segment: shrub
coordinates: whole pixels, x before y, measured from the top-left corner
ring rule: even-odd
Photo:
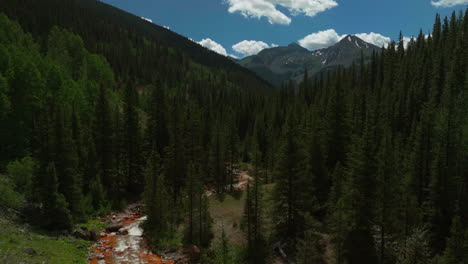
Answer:
[[[35,160],[30,157],[24,157],[23,159],[10,162],[7,166],[7,173],[13,181],[15,188],[15,190],[21,193],[27,193],[31,190],[32,179],[34,171],[36,164]]]

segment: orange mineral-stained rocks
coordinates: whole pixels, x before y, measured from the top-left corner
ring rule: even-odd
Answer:
[[[174,261],[166,260],[156,254],[152,253],[147,246],[147,242],[144,237],[141,236],[142,230],[139,225],[146,219],[140,212],[127,211],[123,214],[109,216],[109,221],[113,223],[119,222],[124,226],[117,232],[108,232],[102,233],[97,243],[92,248],[93,255],[89,259],[88,264],[116,264],[137,263],[160,264],[174,264]]]
[[[92,257],[90,259],[88,263],[91,264],[99,264],[103,263],[102,260],[105,263],[115,263],[112,261],[113,257],[113,248],[114,248],[117,237],[115,234],[107,233],[105,233],[105,235],[100,237],[98,243],[92,247],[92,249],[94,253]]]

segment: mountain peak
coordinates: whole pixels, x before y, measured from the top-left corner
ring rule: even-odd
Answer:
[[[347,35],[343,38],[342,38],[340,42],[347,42],[362,41],[364,41],[354,35],[349,35],[349,34]]]
[[[351,46],[356,47],[360,49],[366,49],[371,48],[375,45],[369,43],[354,35],[347,35],[341,39],[336,45],[337,46]]]
[[[288,47],[301,47],[298,43],[294,42],[293,42],[289,44]]]

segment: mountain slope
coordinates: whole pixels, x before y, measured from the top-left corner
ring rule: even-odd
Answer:
[[[350,65],[354,62],[360,64],[361,51],[364,56],[365,63],[369,60],[373,52],[379,52],[380,48],[372,44],[366,42],[355,36],[348,35],[336,44],[330,47],[313,51],[309,51],[295,43],[293,43],[285,47],[277,47],[263,50],[259,54],[247,57],[239,61],[239,64],[255,72],[264,79],[277,86],[290,79],[296,80],[300,80],[303,75],[305,68],[310,76],[322,71],[334,69],[336,66],[341,65],[346,67]]]
[[[213,69],[226,71],[229,81],[237,83],[242,86],[248,85],[257,88],[268,88],[268,84],[254,74],[227,58],[203,47],[183,36],[177,34],[163,27],[153,24],[134,15],[96,0],[45,0],[41,1],[31,0],[1,0],[0,5],[0,11],[19,23],[26,32],[30,32],[42,45],[44,49],[50,29],[55,26],[67,29],[82,37],[86,48],[90,51],[105,56],[118,76],[130,76],[146,83],[151,82],[155,79],[166,83],[181,77],[191,61]],[[168,66],[168,61],[179,61]],[[155,72],[159,72],[159,76],[154,76]]]

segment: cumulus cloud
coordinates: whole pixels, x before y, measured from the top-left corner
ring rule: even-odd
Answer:
[[[345,35],[338,35],[334,29],[329,29],[327,30],[321,31],[314,33],[311,34],[298,41],[300,46],[310,50],[314,50],[328,47],[333,45],[340,41]]]
[[[151,19],[143,17],[141,17],[141,19],[145,20],[151,23],[153,23],[153,21]]]
[[[403,44],[405,49],[407,48],[409,43],[410,43],[413,38],[411,37],[403,37]]]
[[[222,55],[227,56],[227,52],[225,48],[221,45],[214,41],[209,38],[206,38],[197,43],[217,53]]]
[[[266,17],[271,24],[278,24],[289,25],[292,20],[285,14],[277,9],[278,6],[288,9],[291,15],[301,15],[301,14],[312,17],[319,13],[337,6],[339,4],[334,0],[225,0],[229,6],[228,12],[233,13],[239,12],[245,17],[259,18]]]
[[[363,33],[355,34],[355,36],[356,36],[364,41],[375,45],[379,47],[385,46],[389,45],[388,44],[391,40],[390,38],[377,33],[372,32],[370,33]]]
[[[165,25],[163,25],[163,27],[169,30],[170,30],[170,27]]]
[[[327,30],[319,31],[311,34],[298,41],[301,46],[310,50],[315,50],[329,47],[335,44],[348,35],[346,34],[340,35],[333,29],[329,29]],[[364,33],[352,34],[365,41],[375,45],[379,47],[387,46],[391,39],[378,33],[371,32],[369,33]]]
[[[279,45],[273,44],[270,45],[262,41],[248,40],[244,40],[232,46],[232,49],[238,53],[243,55],[244,56],[248,56],[255,55],[261,51],[261,50],[274,47],[276,47]]]
[[[452,7],[457,5],[468,4],[468,0],[440,0],[438,1],[431,1],[431,3],[433,6],[440,7]]]

